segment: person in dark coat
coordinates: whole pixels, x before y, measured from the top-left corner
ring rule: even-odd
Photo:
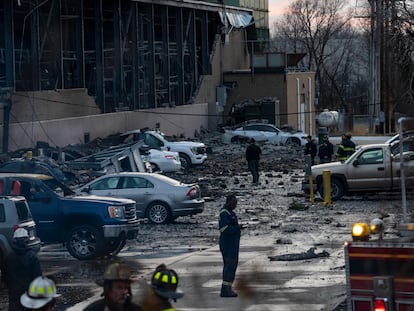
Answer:
[[[338,160],[343,161],[347,160],[355,151],[355,146],[354,142],[351,141],[352,136],[351,133],[347,133],[342,136],[342,140],[335,155]]]
[[[18,228],[14,233],[11,247],[13,251],[6,256],[2,271],[3,279],[4,280],[8,290],[9,304],[9,311],[24,311],[25,309],[20,303],[20,298],[22,294],[24,294],[32,280],[42,275],[41,267],[36,250],[28,246],[29,238],[27,230],[23,228]]]
[[[307,143],[305,144],[304,151],[304,155],[306,156],[310,156],[311,158],[311,165],[315,165],[315,160],[314,162],[315,157],[317,154],[317,146],[313,139],[311,135],[308,135],[307,138]]]
[[[129,267],[123,263],[113,263],[106,268],[103,279],[96,281],[97,284],[103,287],[102,299],[93,302],[84,309],[84,311],[140,311],[142,310],[140,306],[132,302],[132,297],[131,284],[133,281]]]
[[[248,163],[248,169],[251,173],[253,178],[253,184],[258,184],[259,178],[259,163],[261,152],[262,154],[260,147],[255,144],[255,140],[254,138],[250,138],[248,147],[246,149],[246,159]]]
[[[237,206],[237,197],[233,194],[231,194],[226,197],[226,202],[220,212],[219,217],[219,228],[220,234],[219,245],[223,260],[222,284],[220,297],[237,297],[237,293],[232,290],[232,286],[235,276],[238,264],[240,239],[242,226],[239,225],[236,213],[233,211]]]
[[[333,153],[334,155],[333,145],[329,140],[329,138],[326,134],[323,138],[323,142],[322,143],[319,147],[318,155],[320,160],[320,163],[327,163],[331,162],[332,158]]]

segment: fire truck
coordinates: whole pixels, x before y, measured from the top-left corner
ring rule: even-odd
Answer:
[[[346,242],[344,246],[346,278],[347,304],[347,311],[414,311],[414,224],[407,221],[406,195],[404,173],[404,161],[400,160],[401,189],[403,222],[397,226],[398,234],[391,238],[384,238],[384,222],[380,219],[374,219],[370,224],[364,223],[355,223],[352,228],[352,241]],[[402,134],[400,126],[400,152],[404,155]],[[404,122],[405,118],[399,118],[400,125]]]
[[[354,241],[345,243],[345,255],[347,298],[347,311],[413,311],[414,309],[414,224],[409,224],[401,225],[401,231],[412,232],[413,236],[399,237],[391,239],[381,239],[381,232],[383,225],[381,220],[375,219],[370,225],[363,223],[354,224],[353,229],[353,233]],[[377,230],[380,237],[375,240],[367,240],[368,232],[372,233]]]

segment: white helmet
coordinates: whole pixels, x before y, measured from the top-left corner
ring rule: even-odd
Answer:
[[[27,230],[23,228],[19,228],[15,230],[13,235],[13,239],[24,238],[29,238],[29,235]]]
[[[20,296],[20,303],[25,307],[31,309],[37,309],[41,308],[55,298],[61,296],[56,293],[56,288],[55,283],[51,280],[43,276],[39,276],[33,280],[30,284],[27,292]]]

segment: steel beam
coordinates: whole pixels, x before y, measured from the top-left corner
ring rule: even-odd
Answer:
[[[176,33],[177,51],[177,55],[176,59],[177,63],[177,83],[178,81],[177,90],[176,105],[182,105],[185,101],[184,96],[185,92],[184,87],[184,63],[183,65],[184,59],[184,44],[183,39],[184,41],[183,34],[183,8],[178,8],[176,12]]]
[[[11,87],[15,87],[15,71],[14,67],[15,63],[14,51],[14,47],[13,32],[14,34],[13,25],[13,6],[12,1],[4,1],[3,22],[4,27],[5,47],[5,53],[6,85],[4,86]]]
[[[121,35],[122,37],[121,28],[121,6],[119,0],[113,1],[113,6],[112,10],[113,14],[113,43],[114,47],[113,60],[113,104],[114,108],[119,106],[119,102],[123,102],[122,96],[123,82],[123,54],[121,50]]]
[[[95,56],[96,54],[95,60],[96,64],[95,68],[96,80],[96,99],[97,103],[101,109],[102,112],[106,112],[105,98],[104,89],[104,68],[103,45],[103,33],[102,24],[103,20],[102,13],[103,9],[101,0],[95,0],[95,52]]]
[[[210,60],[208,42],[208,12],[203,10],[200,14],[200,20],[201,32],[200,30],[201,36],[200,40],[201,52],[201,72],[199,72],[203,75],[211,74],[212,70]]]

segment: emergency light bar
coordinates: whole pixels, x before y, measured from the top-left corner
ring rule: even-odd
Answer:
[[[378,218],[374,218],[371,222],[369,226],[367,223],[355,223],[352,227],[352,236],[354,241],[365,241],[369,240],[370,236],[370,234],[377,234],[379,235],[379,239],[382,239],[382,235],[384,230],[384,225],[382,220]]]

